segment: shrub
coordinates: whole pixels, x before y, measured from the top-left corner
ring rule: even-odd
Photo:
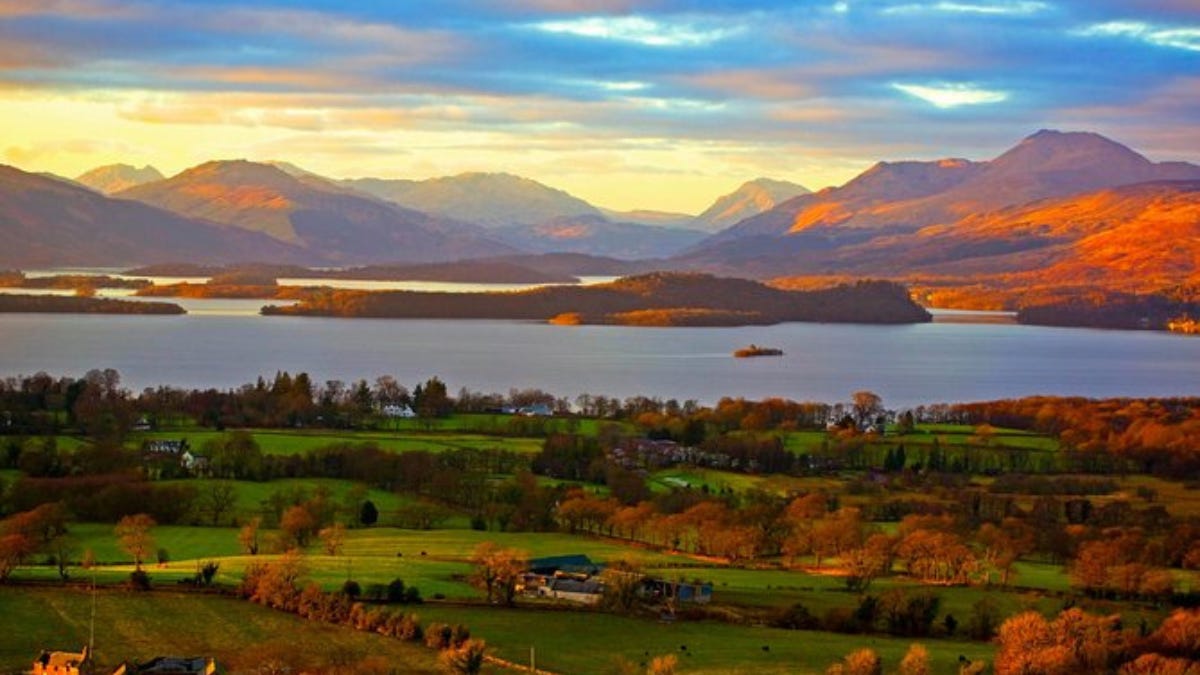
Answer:
[[[129,586],[132,590],[139,591],[149,591],[151,587],[151,583],[149,575],[143,570],[134,570],[130,575]]]
[[[405,590],[405,584],[400,578],[395,578],[386,586],[386,598],[389,603],[400,603],[404,602]]]
[[[360,584],[354,580],[347,580],[342,586],[341,593],[351,599],[356,599],[363,594]]]
[[[435,649],[441,650],[446,649],[452,645],[453,630],[449,625],[442,623],[433,623],[425,630],[424,637],[426,646]]]
[[[769,626],[780,628],[798,630],[812,630],[820,627],[820,620],[816,617],[801,603],[795,603],[790,607],[779,609],[769,620]]]
[[[470,675],[480,672],[484,663],[486,651],[486,643],[481,640],[466,640],[461,645],[445,650],[439,658],[440,664],[451,673]]]

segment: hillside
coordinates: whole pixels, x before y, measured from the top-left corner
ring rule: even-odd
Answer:
[[[74,181],[104,194],[110,195],[140,185],[161,180],[165,177],[154,167],[149,165],[139,168],[126,164],[113,164],[95,168],[76,177]]]
[[[0,166],[0,265],[12,267],[99,266],[146,264],[185,258],[200,263],[229,262],[262,259],[294,262],[305,254],[296,247],[263,235],[182,216],[141,203],[109,198],[84,187],[26,172],[7,166]]]
[[[599,216],[601,211],[586,202],[567,193],[526,178],[504,173],[465,173],[460,175],[435,178],[420,181],[389,179],[365,178],[342,181],[343,185],[411,209],[480,225],[489,228],[517,225],[529,225],[569,216]]]
[[[399,261],[424,262],[493,255],[512,250],[502,244],[465,233],[453,234],[454,228],[429,215],[391,205],[341,189],[320,178],[294,176],[274,166],[239,160],[208,162],[165,180],[119,192],[119,197],[136,200],[191,217],[208,220],[263,234],[304,250],[307,260],[316,264],[356,264]]]
[[[912,302],[904,288],[887,282],[863,282],[810,292],[782,291],[752,281],[697,274],[655,273],[619,279],[610,283],[584,287],[554,286],[518,292],[490,293],[381,292],[337,291],[325,292],[292,306],[263,308],[263,314],[368,318],[459,318],[552,321],[567,323],[628,323],[634,325],[677,325],[680,314],[688,317],[687,325],[746,325],[801,321],[884,323],[913,323],[930,321],[930,314]]]

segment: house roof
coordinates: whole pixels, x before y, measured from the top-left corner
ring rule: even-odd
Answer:
[[[529,563],[529,570],[534,573],[545,574],[551,574],[557,571],[574,572],[597,573],[603,566],[590,560],[586,554],[572,554],[570,555],[554,556],[532,559]]]
[[[550,588],[554,591],[575,593],[596,594],[602,593],[604,588],[601,582],[594,580],[589,580],[583,581],[564,578],[556,578],[550,584]]]

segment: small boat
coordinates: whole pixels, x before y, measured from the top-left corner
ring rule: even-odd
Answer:
[[[752,344],[747,347],[736,350],[733,355],[738,358],[743,358],[765,356],[783,356],[784,353],[781,349],[762,347]]]

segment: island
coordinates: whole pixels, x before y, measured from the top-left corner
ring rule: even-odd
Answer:
[[[0,294],[0,313],[63,313],[153,315],[176,315],[187,314],[183,308],[173,303],[159,302],[125,301],[113,299],[71,296],[9,294]]]
[[[733,356],[739,358],[745,358],[769,356],[783,356],[784,352],[780,349],[764,347],[752,344],[747,347],[741,348],[733,352]]]
[[[598,324],[640,326],[720,326],[765,325],[796,321],[852,323],[901,324],[930,322],[932,315],[912,300],[904,286],[888,281],[862,281],[811,291],[786,291],[751,280],[719,277],[702,273],[654,272],[589,286],[551,286],[519,291],[468,293],[397,291],[373,292],[352,290],[322,289],[290,306],[266,306],[261,310],[264,315],[358,318],[490,319],[537,321],[569,325]]]

